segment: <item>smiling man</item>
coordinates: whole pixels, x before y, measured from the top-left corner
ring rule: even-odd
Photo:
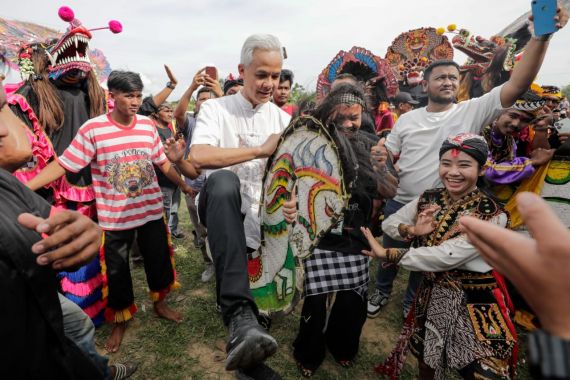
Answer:
[[[424,70],[423,90],[428,93],[428,105],[402,115],[398,120],[387,139],[385,146],[395,157],[399,157],[400,181],[396,197],[388,201],[385,208],[385,219],[427,189],[442,186],[438,176],[438,153],[436,148],[449,136],[465,132],[479,134],[482,128],[497,118],[504,109],[512,106],[515,102],[529,87],[539,71],[552,35],[534,36],[525,47],[525,53],[514,69],[508,81],[481,97],[458,103],[455,103],[459,88],[459,65],[452,61],[443,60],[434,62]],[[376,292],[369,298],[368,313],[370,317],[379,315],[380,310],[388,301],[392,288],[392,284],[397,272],[397,266],[385,267],[380,265],[376,283]],[[421,279],[421,273],[413,271],[403,304],[405,315],[410,307],[417,287]],[[559,8],[554,20],[558,29],[564,27],[568,20],[568,12],[563,8]],[[384,247],[401,248],[407,246],[401,242],[395,241],[384,235]]]
[[[226,370],[242,369],[247,371],[258,368],[260,363],[277,350],[277,343],[257,322],[257,307],[250,292],[247,268],[247,253],[252,252],[260,246],[260,226],[258,211],[262,188],[262,179],[267,157],[273,153],[280,138],[280,134],[289,122],[290,116],[269,100],[278,86],[283,61],[281,44],[277,38],[271,35],[251,35],[243,44],[238,70],[244,82],[242,90],[234,95],[209,100],[202,105],[192,140],[189,161],[183,161],[179,146],[175,144],[167,145],[168,155],[186,175],[187,164],[192,170],[192,163],[199,169],[206,169],[207,180],[200,194],[198,210],[201,221],[208,229],[208,238],[214,261],[219,299],[224,322],[229,328],[228,357],[226,363]],[[276,378],[266,373],[260,376],[250,376],[268,379]]]

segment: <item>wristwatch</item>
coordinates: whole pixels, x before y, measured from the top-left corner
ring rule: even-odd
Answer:
[[[542,330],[536,330],[530,334],[528,339],[529,347],[529,363],[531,372],[536,379],[570,379],[570,342],[559,337],[553,336]]]
[[[173,90],[176,88],[176,85],[174,84],[170,81],[166,83],[166,87],[167,87]]]

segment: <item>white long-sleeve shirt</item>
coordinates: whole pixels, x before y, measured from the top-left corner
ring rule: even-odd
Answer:
[[[437,246],[426,247],[410,248],[403,256],[398,264],[406,269],[414,271],[437,272],[459,269],[482,273],[490,271],[493,268],[484,262],[476,248],[466,240],[466,236],[462,234],[458,237],[448,240]],[[417,216],[417,208],[419,197],[412,201],[393,214],[382,223],[383,232],[392,238],[398,240],[404,240],[397,229],[400,224],[415,225]],[[507,223],[507,215],[502,213],[489,221],[500,226],[505,227]]]

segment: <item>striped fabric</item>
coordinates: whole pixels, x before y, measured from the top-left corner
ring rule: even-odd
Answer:
[[[144,116],[136,115],[131,125],[127,127],[115,123],[108,114],[87,121],[80,129],[70,145],[59,159],[61,166],[70,172],[77,172],[90,164],[99,224],[104,230],[122,230],[134,228],[162,217],[163,210],[162,195],[152,163],[160,166],[167,161],[160,138],[152,121]]]

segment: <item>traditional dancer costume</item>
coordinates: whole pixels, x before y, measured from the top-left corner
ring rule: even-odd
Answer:
[[[437,205],[441,208],[434,216],[437,225],[432,233],[414,239],[410,249],[387,249],[387,261],[412,270],[424,271],[424,279],[417,293],[414,305],[406,319],[398,344],[386,362],[376,368],[377,372],[390,375],[392,379],[398,378],[408,349],[424,364],[435,371],[435,379],[444,379],[446,369],[457,369],[463,377],[476,375],[482,378],[501,379],[512,378],[516,361],[516,335],[507,307],[510,303],[503,279],[484,262],[475,248],[466,240],[459,227],[459,218],[468,215],[504,226],[508,225],[508,217],[498,204],[477,188],[456,201],[452,200],[446,189],[433,189],[426,191],[389,218],[383,224],[383,231],[395,239],[404,240],[407,236],[405,225],[414,225],[418,214],[428,206]],[[475,158],[482,167],[487,159],[487,146],[480,136],[465,134],[446,140],[440,151],[440,156],[449,150],[463,151]]]
[[[29,126],[33,155],[33,160],[14,174],[24,184],[34,177],[54,159],[63,153],[75,136],[81,125],[90,118],[103,114],[106,109],[106,95],[98,82],[88,56],[88,51],[91,34],[74,15],[73,11],[67,7],[60,7],[59,16],[71,25],[59,39],[45,43],[26,44],[21,47],[18,56],[20,71],[23,81],[21,85],[13,86],[9,101],[12,111]],[[61,291],[68,298],[79,305],[93,321],[96,326],[102,324],[106,297],[104,286],[106,281],[104,264],[102,269],[98,258],[74,272],[59,272]],[[89,167],[77,173],[68,173],[38,192],[57,208],[75,210],[96,220],[95,197],[91,184],[91,175]],[[110,21],[109,28],[114,33],[118,33],[123,29],[118,21]]]

